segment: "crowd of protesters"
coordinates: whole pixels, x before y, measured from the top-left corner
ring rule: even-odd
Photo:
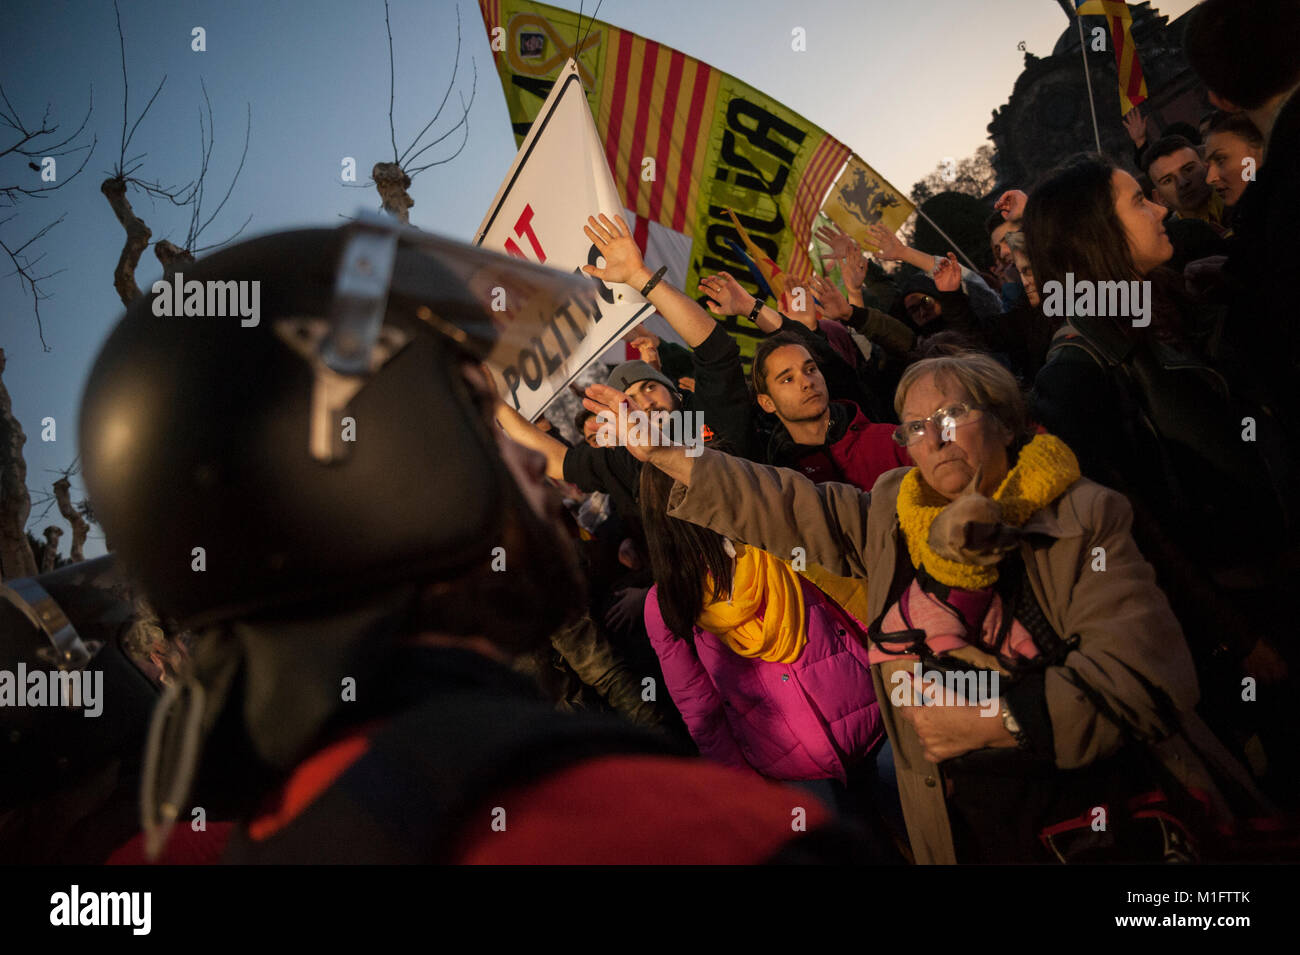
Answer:
[[[189,491],[128,479],[130,466],[105,440],[132,361],[161,346],[177,368],[216,361],[225,338],[157,343],[130,312],[92,374],[83,417],[87,478],[107,531],[162,612],[221,626],[202,640],[156,714],[144,776],[145,833],[114,851],[112,862],[219,852],[236,861],[846,861],[940,863],[1167,862],[1295,857],[1300,743],[1288,706],[1300,670],[1288,601],[1300,566],[1300,341],[1290,309],[1300,204],[1300,3],[1262,0],[1248,17],[1229,0],[1204,0],[1186,28],[1186,51],[1217,109],[1200,126],[1149,133],[1139,113],[1126,118],[1134,156],[1070,156],[1040,181],[1002,190],[988,212],[991,271],[965,269],[951,250],[918,251],[878,225],[865,246],[837,227],[819,230],[844,281],[797,275],[777,302],[755,297],[725,271],[683,291],[652,270],[620,217],[591,217],[585,231],[602,258],[587,274],[643,293],[684,346],[640,330],[629,341],[640,357],[599,371],[575,417],[529,422],[495,394],[478,358],[422,338],[361,392],[391,428],[410,428],[414,408],[456,408],[428,441],[395,436],[352,466],[379,507],[410,496],[409,474],[428,474],[434,502],[400,523],[403,551],[365,535],[339,555],[318,546],[368,522],[345,505],[357,492],[308,472],[258,480],[289,482],[263,513],[284,525],[250,575],[178,576],[136,529],[143,508],[195,533],[226,534],[239,476],[149,460],[137,466],[197,476]],[[280,447],[286,413],[245,392],[222,392],[249,441]],[[149,432],[170,448],[228,447],[230,430],[192,429],[179,411]],[[213,796],[213,841],[169,830],[191,785]],[[302,235],[293,259],[334,263],[337,240]],[[267,249],[252,242],[206,264],[224,278]],[[747,366],[724,321],[752,324],[762,335]],[[467,543],[487,528],[502,541],[490,570]],[[385,689],[348,707],[335,698],[347,683]],[[230,376],[190,376],[168,387],[223,389]],[[628,411],[642,413],[650,429],[629,434]],[[266,369],[289,353],[267,343]],[[470,462],[446,465],[447,446]]]
[[[615,499],[614,535],[649,576],[627,591],[602,629],[619,648],[653,646],[664,682],[655,722],[685,728],[703,756],[782,781],[816,781],[834,804],[888,830],[916,861],[1174,858],[1196,843],[1195,811],[1175,804],[1192,792],[1211,827],[1236,834],[1279,825],[1300,797],[1297,735],[1286,713],[1297,670],[1288,601],[1297,567],[1295,338],[1285,299],[1296,195],[1297,56],[1262,37],[1298,12],[1288,2],[1253,23],[1213,1],[1202,6],[1187,33],[1187,52],[1218,108],[1196,128],[1167,129],[1151,143],[1139,112],[1126,117],[1136,164],[1097,155],[1066,157],[1047,177],[999,195],[987,223],[995,269],[982,276],[872,226],[870,256],[906,266],[864,292],[868,252],[840,229],[821,229],[845,288],[816,275],[787,290],[775,308],[749,294],[725,271],[701,279],[699,306],[681,291],[656,285],[648,298],[694,351],[694,364],[666,376],[653,359],[625,362],[588,393],[589,446],[565,448],[503,408],[499,420],[513,438],[546,454],[551,476]],[[972,707],[918,708],[889,699],[897,674],[919,660],[942,671],[997,671],[1003,680],[1001,718],[989,720]],[[600,447],[598,414],[623,404],[653,414],[692,406],[715,431],[700,458],[662,447]],[[652,276],[622,220],[598,217],[586,229],[606,263],[589,274],[640,289]],[[709,314],[750,319],[762,333],[745,386],[739,351]],[[1090,285],[1098,306],[1046,308],[1046,293],[1073,295]],[[1134,291],[1128,310],[1100,307],[1105,291],[1122,283]],[[948,503],[970,511],[942,522],[951,550],[941,552],[934,528]],[[1088,808],[1108,805],[1111,822],[1100,835]],[[1137,283],[1146,283],[1149,308],[1139,312]]]

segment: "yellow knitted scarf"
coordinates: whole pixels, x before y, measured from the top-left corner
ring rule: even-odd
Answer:
[[[718,635],[737,655],[777,663],[790,663],[798,658],[807,642],[805,603],[797,575],[787,563],[756,547],[747,547],[737,556],[729,599],[718,599],[711,578],[707,586],[712,601],[705,605],[697,620],[699,626]]]
[[[1000,504],[1003,522],[1016,527],[1023,526],[1031,515],[1051,503],[1081,476],[1076,457],[1065,443],[1052,435],[1039,434],[1021,450],[1017,464],[1011,469],[992,496]],[[931,524],[949,502],[921,480],[919,468],[912,468],[901,481],[896,509],[914,568],[923,568],[934,578],[947,586],[972,590],[990,586],[998,579],[997,566],[984,567],[956,562],[940,556],[932,551],[928,543]]]

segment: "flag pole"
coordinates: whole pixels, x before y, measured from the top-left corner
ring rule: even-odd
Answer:
[[[1090,71],[1087,59],[1087,50],[1084,38],[1081,18],[1076,11],[1075,16],[1079,34],[1081,54],[1083,62],[1091,116],[1097,152],[1102,153],[1093,94],[1090,78]]]
[[[916,211],[919,217],[925,220],[948,244],[951,249],[955,251],[971,270],[979,275],[979,269],[970,259],[965,253],[928,215],[924,213],[920,206],[916,206]]]

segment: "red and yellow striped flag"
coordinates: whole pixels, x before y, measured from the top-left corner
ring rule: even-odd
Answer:
[[[800,281],[813,273],[809,250],[813,221],[845,164],[870,170],[847,146],[780,103],[727,74],[665,45],[608,24],[529,0],[479,0],[516,136],[521,141],[568,57],[577,60],[614,180],[625,206],[637,215],[634,230],[642,249],[651,223],[677,234],[690,249],[683,287],[693,294],[702,276],[725,269],[747,284],[747,268],[727,242],[741,239],[726,210],[732,210],[763,258],[782,264],[789,276]],[[879,185],[893,197],[885,205],[862,210],[862,215],[896,229],[913,209],[905,198],[881,179]],[[747,321],[728,326],[748,356],[759,333]]]
[[[1147,99],[1147,88],[1136,46],[1131,33],[1132,17],[1127,4],[1118,0],[1088,0],[1077,6],[1077,14],[1106,16],[1110,22],[1114,52],[1117,66],[1121,115],[1126,115],[1139,104]]]

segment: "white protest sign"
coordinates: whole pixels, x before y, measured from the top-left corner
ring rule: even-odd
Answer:
[[[475,244],[581,275],[595,287],[594,307],[566,308],[549,315],[513,298],[510,288],[501,287],[489,301],[494,323],[507,330],[486,362],[504,399],[531,421],[539,417],[553,398],[588,365],[653,310],[637,292],[622,283],[611,287],[580,272],[581,266],[602,264],[597,250],[582,231],[589,215],[623,215],[623,210],[575,63],[571,59],[556,81],[478,231]]]

